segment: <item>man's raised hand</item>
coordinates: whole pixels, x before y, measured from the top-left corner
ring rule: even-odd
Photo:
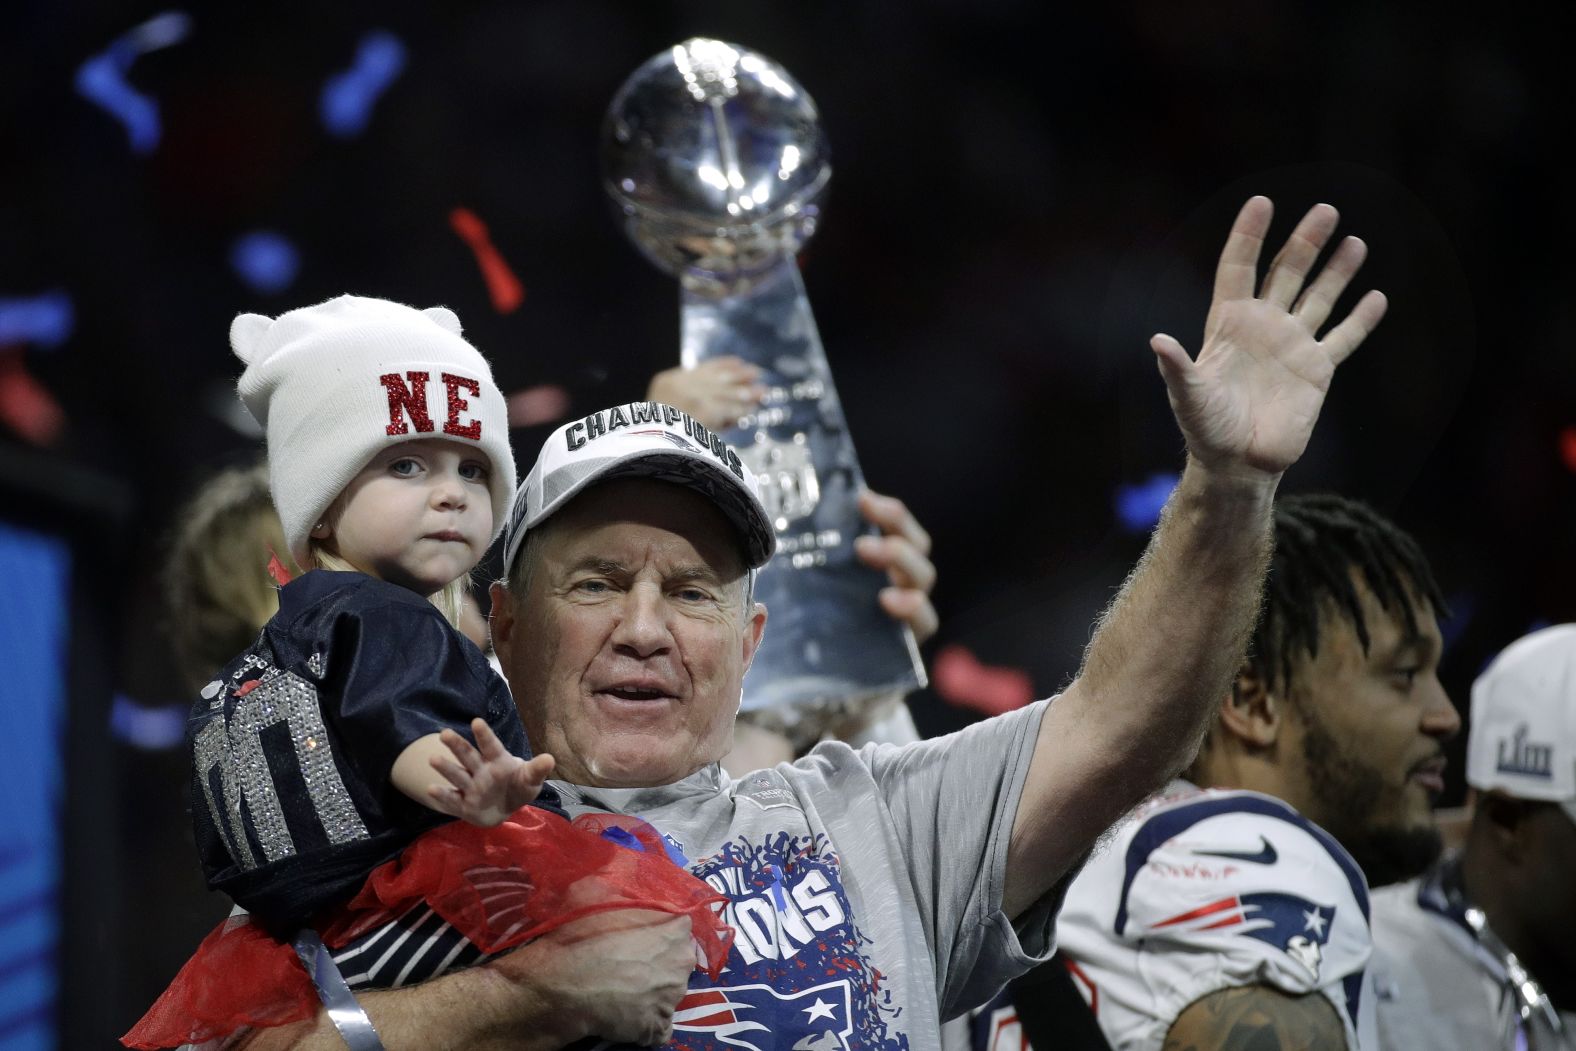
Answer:
[[[1173,409],[1193,459],[1212,470],[1277,477],[1303,454],[1337,366],[1361,344],[1384,315],[1387,300],[1377,291],[1367,292],[1346,317],[1319,337],[1335,303],[1363,262],[1367,247],[1356,237],[1345,237],[1310,284],[1307,276],[1337,225],[1338,213],[1330,205],[1318,204],[1307,213],[1272,263],[1256,296],[1256,269],[1273,209],[1267,197],[1253,197],[1240,210],[1220,258],[1202,347],[1195,361],[1171,335],[1157,334],[1151,340]]]

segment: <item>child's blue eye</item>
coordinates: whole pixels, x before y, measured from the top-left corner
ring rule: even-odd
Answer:
[[[469,481],[485,481],[489,473],[484,465],[473,463],[462,464],[459,472],[462,479]]]
[[[416,472],[420,468],[415,460],[410,458],[403,458],[392,462],[389,466],[390,472],[398,476],[408,476]]]

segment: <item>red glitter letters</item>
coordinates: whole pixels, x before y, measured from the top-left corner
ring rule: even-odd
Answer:
[[[390,435],[405,434],[409,432],[405,417],[407,416],[418,432],[426,433],[435,430],[426,407],[426,388],[431,375],[427,371],[413,371],[405,373],[412,385],[408,388],[398,373],[383,374],[379,377],[388,394],[390,418],[386,433]],[[450,419],[454,418],[455,393],[450,387]]]
[[[480,397],[479,381],[445,372],[441,374],[441,378],[446,387],[448,416],[443,428],[444,433],[479,441],[481,434],[481,421],[477,418],[462,426],[459,421],[459,414],[469,407],[469,401],[460,395],[460,388],[464,388],[474,397]]]

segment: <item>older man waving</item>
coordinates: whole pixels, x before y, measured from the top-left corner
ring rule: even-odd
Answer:
[[[1059,889],[1102,831],[1186,764],[1239,663],[1254,620],[1269,546],[1272,498],[1281,475],[1303,452],[1335,370],[1381,319],[1385,300],[1373,292],[1320,338],[1333,305],[1363,260],[1362,242],[1345,239],[1310,283],[1308,278],[1338,219],[1327,205],[1309,211],[1258,285],[1256,272],[1272,206],[1256,197],[1242,208],[1223,251],[1202,347],[1194,360],[1168,335],[1151,341],[1188,449],[1188,464],[1145,556],[1099,624],[1078,677],[1061,696],[943,738],[904,747],[823,745],[805,759],[734,780],[721,771],[743,679],[767,620],[750,595],[752,571],[770,556],[771,527],[731,451],[679,412],[644,402],[595,414],[555,433],[519,495],[508,540],[509,583],[494,590],[494,641],[535,747],[556,757],[568,810],[663,848],[724,894],[737,939],[720,981],[694,972],[685,923],[639,914],[595,918],[485,964],[406,990],[363,993],[360,1006],[387,1048],[560,1047],[586,1036],[677,1046],[923,1048],[938,1046],[940,1020],[988,997],[1003,981],[1048,955]],[[339,1046],[327,1017],[315,1026],[254,1033],[250,1046]]]

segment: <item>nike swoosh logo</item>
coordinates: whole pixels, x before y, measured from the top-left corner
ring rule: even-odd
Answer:
[[[1234,860],[1265,865],[1274,865],[1278,859],[1278,854],[1267,838],[1261,835],[1262,849],[1256,853],[1252,853],[1237,851],[1218,851],[1196,850],[1191,852],[1196,855],[1217,857]]]

